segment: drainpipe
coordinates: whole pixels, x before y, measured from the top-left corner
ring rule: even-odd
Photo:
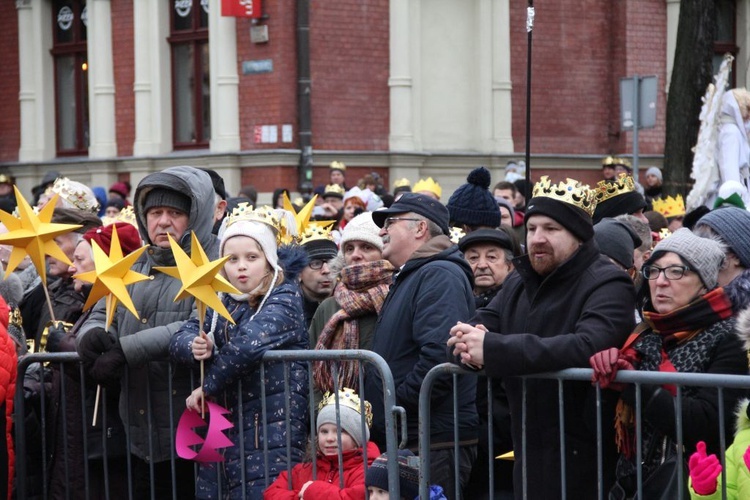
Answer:
[[[309,20],[310,7],[309,0],[297,0],[297,44],[298,96],[299,144],[301,152],[298,168],[299,187],[304,181],[312,182],[313,162],[311,116],[311,94]]]

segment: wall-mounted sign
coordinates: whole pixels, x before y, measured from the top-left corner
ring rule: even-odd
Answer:
[[[58,25],[61,30],[66,31],[71,28],[72,24],[74,20],[74,14],[71,8],[67,6],[63,6],[59,11],[57,17],[57,21]]]
[[[262,14],[262,5],[261,0],[222,0],[221,5],[221,10],[222,16],[233,17],[260,18]]]
[[[263,59],[265,60],[243,61],[242,64],[242,73],[246,75],[248,74],[252,74],[269,73],[273,71],[273,63],[272,59]]]

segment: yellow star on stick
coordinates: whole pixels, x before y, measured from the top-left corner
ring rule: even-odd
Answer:
[[[6,270],[6,279],[28,254],[42,280],[42,283],[46,283],[46,276],[45,255],[51,256],[70,265],[70,260],[54,241],[54,237],[79,229],[81,225],[50,223],[58,197],[57,194],[36,214],[15,185],[14,187],[18,208],[19,218],[0,209],[0,221],[8,228],[8,233],[0,235],[0,243],[13,246]]]
[[[241,293],[218,273],[228,258],[228,256],[213,261],[209,260],[196,235],[192,231],[191,236],[191,256],[187,255],[170,234],[169,238],[171,247],[177,265],[172,267],[154,267],[159,271],[178,279],[182,282],[182,286],[174,300],[175,302],[191,296],[195,297],[201,332],[207,306],[211,308],[229,321],[235,323],[231,316],[217,295],[217,292]]]
[[[310,221],[315,204],[318,195],[316,193],[309,202],[297,213],[285,191],[283,194],[283,208],[293,214],[297,225],[297,235],[301,236],[305,232],[306,228],[311,226],[320,227],[324,229],[334,224],[335,220],[321,221]],[[293,242],[294,238],[286,231],[281,239],[283,243],[289,244]]]
[[[111,325],[117,305],[120,301],[137,319],[139,316],[126,287],[131,284],[149,279],[149,277],[131,270],[132,265],[147,248],[144,246],[123,257],[123,254],[116,227],[112,227],[112,238],[109,255],[107,255],[97,242],[92,240],[92,246],[95,265],[95,270],[75,275],[74,277],[83,281],[94,284],[83,309],[87,309],[93,306],[98,300],[106,295],[106,329]]]

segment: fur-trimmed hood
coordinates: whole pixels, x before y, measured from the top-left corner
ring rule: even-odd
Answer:
[[[736,423],[735,427],[736,433],[745,430],[750,429],[750,419],[748,416],[747,411],[750,400],[746,399],[742,399],[739,403],[735,413],[736,419]]]
[[[736,327],[737,334],[740,338],[743,343],[745,349],[750,351],[750,307],[743,309],[737,316]]]

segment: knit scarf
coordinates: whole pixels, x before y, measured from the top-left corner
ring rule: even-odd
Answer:
[[[668,353],[673,347],[688,341],[707,328],[716,323],[732,317],[732,305],[722,288],[716,288],[684,306],[668,313],[662,314],[651,311],[644,311],[644,320],[630,336],[620,351],[620,358],[628,361],[641,371],[677,372],[669,357]],[[619,399],[615,421],[618,450],[628,458],[632,458],[635,451],[635,413],[631,407]],[[662,387],[676,397],[676,388],[670,384],[666,384]]]
[[[347,266],[342,270],[341,279],[334,292],[334,298],[341,308],[328,321],[322,331],[315,347],[316,350],[333,349],[359,349],[359,317],[371,314],[379,314],[389,290],[394,270],[393,266],[386,260],[377,261]],[[316,387],[322,392],[333,391],[332,361],[320,361],[314,363],[313,375]],[[338,375],[339,381],[339,388],[346,387],[358,390],[358,381],[359,363],[354,361],[340,363]]]

